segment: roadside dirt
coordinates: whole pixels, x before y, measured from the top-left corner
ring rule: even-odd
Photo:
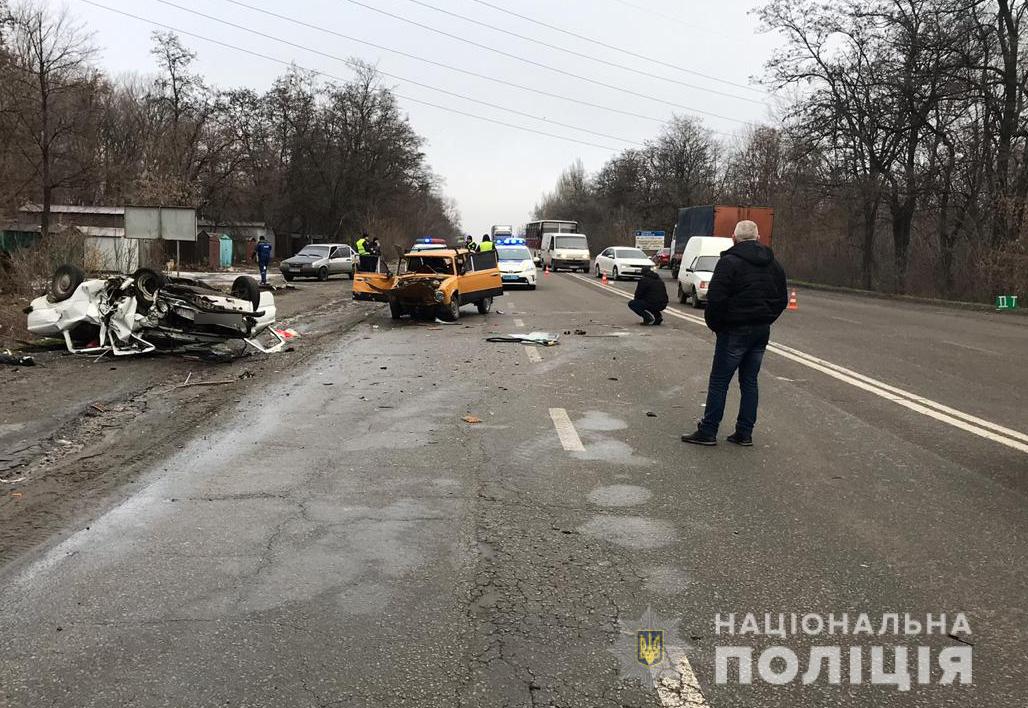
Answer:
[[[7,563],[130,490],[132,482],[149,463],[181,446],[185,438],[211,418],[222,405],[236,400],[253,387],[266,387],[271,392],[278,381],[306,363],[322,341],[349,328],[379,309],[378,305],[352,302],[349,280],[333,279],[326,282],[298,282],[296,289],[276,292],[279,322],[300,332],[287,351],[272,355],[252,354],[228,363],[213,363],[173,356],[113,358],[71,355],[54,351],[33,354],[38,364],[33,367],[0,366],[0,556],[0,564]],[[195,385],[214,381],[232,381],[213,385]]]

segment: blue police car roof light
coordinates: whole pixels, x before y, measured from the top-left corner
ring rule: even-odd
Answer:
[[[498,245],[512,246],[515,245],[526,245],[527,242],[526,239],[520,238],[506,238],[498,241]]]

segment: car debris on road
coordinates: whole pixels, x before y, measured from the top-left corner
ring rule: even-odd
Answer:
[[[75,266],[63,265],[54,273],[48,294],[35,298],[25,311],[28,317],[27,328],[33,334],[48,337],[62,337],[67,350],[72,353],[93,354],[136,355],[158,351],[173,352],[209,351],[220,344],[238,340],[262,353],[275,353],[284,346],[286,339],[272,327],[276,316],[274,295],[261,291],[255,279],[245,275],[235,278],[229,295],[195,279],[167,277],[150,269],[139,269],[133,274],[86,279],[84,272]],[[256,338],[267,330],[276,342],[267,347]]]

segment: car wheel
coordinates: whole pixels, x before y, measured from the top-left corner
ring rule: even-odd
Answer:
[[[260,291],[259,286],[256,280],[249,276],[243,275],[238,277],[234,280],[229,293],[234,297],[251,303],[254,311],[258,311],[260,302]]]
[[[291,274],[287,273],[282,273],[283,277],[286,282],[292,282],[294,278],[295,277]]]
[[[145,312],[156,300],[158,291],[165,285],[165,278],[160,274],[153,270],[145,268],[139,268],[132,275],[137,302],[141,310]]]
[[[440,307],[440,318],[446,321],[457,321],[460,316],[460,306],[459,293],[454,292],[452,296],[449,304]]]
[[[612,279],[616,281],[619,280],[619,276],[617,266],[612,267]]]
[[[692,307],[696,309],[702,309],[702,304],[698,297],[697,290],[693,288],[691,296]]]
[[[50,287],[50,293],[51,299],[55,302],[60,302],[68,299],[85,279],[85,275],[83,271],[75,265],[65,264],[57,268],[51,280]]]
[[[492,297],[487,297],[478,301],[476,304],[479,314],[486,314],[490,311],[492,303]]]
[[[329,275],[328,271],[326,267],[323,266],[318,269],[317,276],[318,281],[325,281],[328,279]]]
[[[391,317],[393,320],[397,320],[401,318],[404,313],[404,307],[399,303],[394,301],[390,301],[389,305]]]
[[[681,304],[685,304],[687,301],[687,296],[680,283],[679,283],[677,287],[678,293],[678,299]]]
[[[596,264],[595,265],[595,276],[597,279],[601,278],[601,272],[598,263]]]

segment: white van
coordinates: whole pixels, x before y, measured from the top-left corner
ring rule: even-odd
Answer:
[[[700,308],[706,300],[708,287],[715,267],[722,253],[734,245],[733,238],[705,236],[693,236],[688,241],[683,252],[678,278],[678,297],[680,303],[691,302],[694,308]]]
[[[587,236],[580,233],[547,232],[542,235],[540,253],[544,266],[548,267],[550,271],[555,271],[560,268],[579,270],[584,273],[588,273],[591,265],[591,259]]]

